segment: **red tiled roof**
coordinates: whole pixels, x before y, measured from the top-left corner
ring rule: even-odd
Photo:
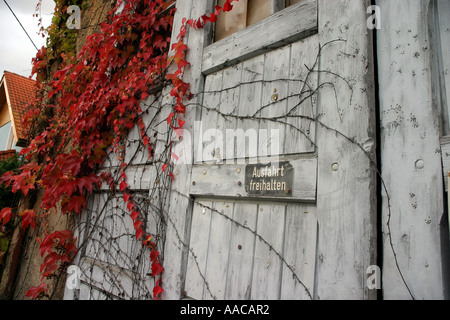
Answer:
[[[15,155],[16,154],[16,150],[7,150],[5,151],[0,151],[0,161],[2,161],[6,160],[11,157]]]
[[[33,80],[28,78],[8,71],[4,71],[4,77],[3,79],[6,83],[7,91],[11,105],[13,116],[14,123],[19,140],[27,138],[26,129],[23,127],[22,122],[23,117],[27,111],[27,107],[32,100],[35,96],[36,92],[36,82]]]

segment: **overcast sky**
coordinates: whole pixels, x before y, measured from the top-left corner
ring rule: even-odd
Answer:
[[[27,77],[31,75],[32,64],[31,59],[35,56],[37,51],[3,0],[0,0],[0,80],[5,70],[19,74]],[[38,22],[38,18],[32,17],[36,10],[37,0],[5,0],[9,5],[16,15],[37,47],[40,48],[45,44],[45,40],[38,33],[39,29]],[[48,26],[51,22],[52,15],[55,5],[53,0],[43,0],[42,9],[42,15],[44,26]]]

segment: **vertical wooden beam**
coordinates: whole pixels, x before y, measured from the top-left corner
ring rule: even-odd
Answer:
[[[319,226],[315,299],[369,299],[376,298],[376,291],[367,290],[366,282],[367,278],[366,271],[369,266],[376,264],[376,177],[375,146],[376,136],[374,90],[374,72],[371,31],[367,28],[366,8],[371,5],[369,0],[339,1],[319,0],[319,41],[322,48],[319,64],[316,69],[321,70],[319,74],[319,84],[330,83],[319,90],[317,115],[321,115],[317,125],[318,171],[317,216]]]
[[[165,271],[163,277],[163,284],[164,290],[163,299],[172,300],[181,298],[182,294],[187,263],[187,247],[189,243],[190,221],[192,214],[192,202],[189,198],[189,191],[192,169],[192,158],[191,163],[178,165],[174,168],[175,180],[173,184],[169,202],[167,227],[166,244],[164,250]],[[203,97],[204,77],[201,70],[204,46],[211,41],[212,28],[210,24],[204,29],[198,30],[188,29],[185,42],[189,48],[187,59],[191,64],[184,74],[184,81],[190,83],[194,98],[190,101],[190,105],[201,105]],[[196,19],[214,8],[214,0],[201,1],[193,0],[178,0],[173,30],[172,41],[176,43],[183,18],[190,19]],[[200,107],[191,107],[187,109],[184,129],[187,133],[194,134],[194,123],[197,116],[197,112],[201,111]]]
[[[381,28],[378,32],[379,90],[380,94],[382,175],[386,188],[383,193],[384,255],[383,278],[384,298],[389,299],[442,299],[444,295],[443,273],[442,266],[441,231],[440,223],[443,213],[444,191],[440,149],[440,128],[441,118],[440,111],[434,99],[430,26],[433,22],[432,5],[433,1],[428,0],[420,1],[409,0],[399,1],[379,0],[375,3],[381,8]]]
[[[285,8],[285,0],[272,0],[271,3],[271,14],[273,14]]]

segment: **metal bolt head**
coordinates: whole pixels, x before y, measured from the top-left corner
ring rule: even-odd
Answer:
[[[339,170],[339,164],[337,163],[333,163],[332,165],[332,169],[335,173],[336,172]]]

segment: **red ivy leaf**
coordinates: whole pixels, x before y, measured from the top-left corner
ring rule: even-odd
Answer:
[[[157,260],[158,256],[159,256],[159,252],[156,250],[152,250],[150,254],[150,258],[152,262]]]
[[[161,274],[162,272],[163,274],[164,269],[158,261],[154,261],[152,264],[152,277],[156,277],[156,276]]]
[[[3,184],[7,187],[11,184],[14,179],[14,174],[11,172],[5,172],[1,178],[0,176],[0,185]]]
[[[36,225],[36,212],[33,210],[28,209],[21,213],[22,221],[22,228],[25,229],[29,226],[32,225],[30,226],[34,229]]]
[[[153,290],[154,298],[156,300],[160,299],[159,298],[158,296],[164,292],[164,291],[161,286],[157,285],[156,285]]]
[[[3,226],[4,226],[11,220],[12,216],[12,212],[11,208],[3,208],[0,213],[0,222],[3,221]]]
[[[136,240],[138,240],[143,237],[143,235],[144,233],[142,228],[139,228],[136,232]]]
[[[223,11],[226,12],[231,11],[233,7],[233,5],[229,2],[231,2],[230,0],[226,0],[223,7]]]
[[[122,183],[121,181],[119,188],[120,188],[120,191],[124,191],[128,186],[126,182],[123,180],[122,179]]]
[[[134,211],[131,213],[131,217],[133,221],[137,221],[135,220],[139,217],[139,213],[138,211]]]
[[[135,206],[135,204],[131,202],[128,202],[127,207],[127,209],[128,211],[132,211]]]
[[[42,294],[45,294],[49,289],[49,288],[48,284],[44,283],[42,283],[37,287],[32,287],[26,292],[25,296],[31,298],[35,300],[36,299]]]

